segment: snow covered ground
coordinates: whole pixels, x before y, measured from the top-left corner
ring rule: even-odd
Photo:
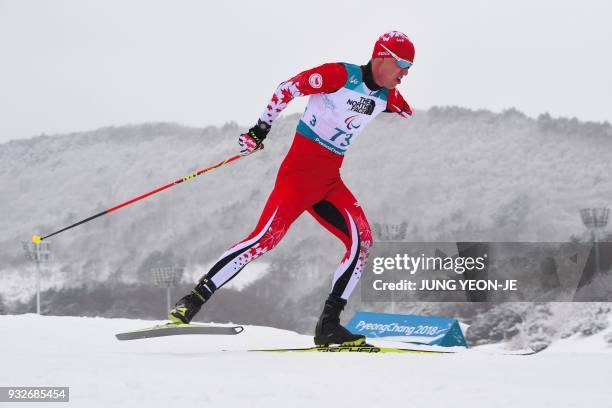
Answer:
[[[234,336],[180,336],[120,342],[114,338],[115,333],[149,326],[158,322],[122,319],[40,316],[29,314],[0,316],[0,386],[70,386],[70,407],[226,407],[355,407],[392,405],[414,407],[495,407],[612,407],[612,348],[602,340],[609,331],[590,337],[560,340],[538,355],[520,356],[495,354],[489,346],[451,355],[396,354],[258,353],[240,351],[250,348],[311,346],[311,338],[287,331],[263,327],[247,326],[242,334]],[[37,406],[42,404],[19,403],[18,407]]]

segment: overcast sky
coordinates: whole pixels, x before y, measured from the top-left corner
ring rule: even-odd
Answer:
[[[340,1],[336,0],[280,1],[214,1],[90,0],[86,1],[0,0],[0,142],[34,135],[89,130],[104,126],[155,121],[170,121],[193,126],[219,125],[232,120],[248,127],[255,122],[278,83],[307,68],[331,61],[366,63],[375,40],[382,33],[391,29],[405,32],[416,45],[415,64],[400,89],[414,109],[425,109],[435,105],[455,105],[499,111],[513,106],[533,117],[542,113],[598,121],[612,121],[612,57],[609,50],[612,37],[612,2],[606,0],[418,1]],[[305,101],[293,101],[287,112],[302,111]]]

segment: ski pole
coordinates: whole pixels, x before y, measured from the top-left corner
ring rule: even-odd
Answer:
[[[82,224],[86,223],[92,220],[115,211],[155,194],[181,183],[191,180],[200,175],[229,163],[234,161],[251,153],[246,154],[238,154],[216,164],[190,174],[175,181],[158,188],[120,204],[105,210],[99,213],[75,223],[52,233],[45,236],[34,235],[32,238],[32,242],[39,245],[41,241]],[[254,152],[263,149],[263,143],[260,147],[253,151]]]

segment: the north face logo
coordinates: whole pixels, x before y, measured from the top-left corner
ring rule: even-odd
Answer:
[[[373,112],[376,104],[374,100],[364,97],[360,97],[359,101],[349,99],[347,102],[348,105],[350,105],[350,110],[363,114],[371,115]]]

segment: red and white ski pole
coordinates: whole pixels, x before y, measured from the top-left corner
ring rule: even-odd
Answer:
[[[42,240],[46,239],[53,236],[87,222],[120,209],[136,202],[174,186],[193,179],[205,173],[237,160],[250,154],[250,153],[247,154],[238,154],[209,167],[202,169],[156,189],[115,206],[61,229],[45,236],[34,235],[31,241],[35,244],[40,244]],[[253,151],[254,152],[263,149],[263,143],[260,147]]]

